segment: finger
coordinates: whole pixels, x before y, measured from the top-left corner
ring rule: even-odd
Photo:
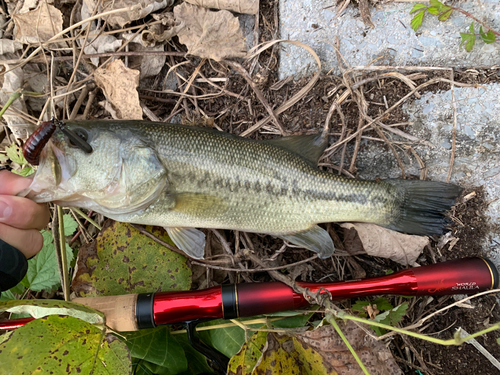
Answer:
[[[46,227],[50,218],[49,210],[45,205],[36,203],[28,199],[19,197],[5,195],[0,197],[0,223],[21,229],[42,229]]]
[[[0,171],[0,195],[16,195],[22,191],[30,186],[32,179],[20,176],[8,171]]]
[[[38,230],[34,229],[28,229],[26,230],[10,227],[4,224],[0,224],[0,238],[4,241],[13,246],[22,252],[26,257],[26,258],[30,258],[38,253],[41,249],[43,245],[43,238],[41,234]]]

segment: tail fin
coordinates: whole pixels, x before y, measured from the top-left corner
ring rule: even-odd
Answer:
[[[431,181],[409,180],[384,180],[395,188],[396,196],[396,208],[390,224],[385,227],[402,232],[419,235],[442,235],[446,225],[450,222],[444,215],[454,204],[456,199],[460,194],[463,189],[458,186],[447,183]]]

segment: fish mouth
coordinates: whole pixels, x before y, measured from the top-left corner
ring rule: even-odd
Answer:
[[[65,155],[62,149],[62,145],[58,145],[51,138],[40,154],[40,162],[32,182],[28,188],[24,195],[38,203],[43,203],[58,200],[74,200],[76,197],[74,192],[65,191],[64,187],[64,183],[69,180],[74,173],[73,163],[71,163],[71,156]]]

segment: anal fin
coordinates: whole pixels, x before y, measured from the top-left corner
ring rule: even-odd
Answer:
[[[189,256],[196,259],[203,259],[205,250],[205,234],[199,230],[194,228],[168,227],[164,227],[170,238],[178,248],[184,252]]]
[[[316,225],[305,231],[297,232],[289,234],[279,234],[278,237],[290,242],[295,245],[303,247],[318,254],[318,257],[324,259],[330,257],[334,252],[335,248],[332,240],[328,232],[317,225]]]

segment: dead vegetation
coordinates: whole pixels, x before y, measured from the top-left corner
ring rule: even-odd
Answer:
[[[23,94],[4,115],[4,125],[0,135],[3,148],[15,142],[19,147],[38,122],[54,115],[60,119],[145,119],[205,126],[256,139],[323,131],[329,134],[331,142],[320,162],[320,167],[335,173],[357,177],[356,161],[364,140],[383,143],[400,166],[402,178],[408,177],[400,158],[401,152],[412,155],[421,166],[420,179],[426,179],[427,167],[412,147],[428,142],[406,132],[411,125],[401,110],[403,104],[430,90],[479,85],[489,73],[469,74],[446,68],[424,67],[397,68],[389,66],[351,67],[341,63],[341,76],[321,73],[321,63],[312,49],[303,45],[316,58],[317,68],[313,76],[293,81],[293,77],[279,80],[277,75],[279,51],[277,1],[261,2],[259,13],[254,16],[245,15],[237,17],[228,11],[214,12],[178,1],[164,1],[162,10],[122,0],[114,9],[103,8],[100,2],[65,2],[57,7],[41,2],[25,13],[20,2],[8,3],[3,12],[2,66],[2,105],[16,91]],[[389,270],[402,269],[386,246],[375,253],[349,228],[326,224],[338,250],[335,257],[325,260],[274,238],[249,233],[207,230],[206,260],[192,260],[194,286],[201,289],[225,282],[256,282],[276,279],[295,287],[294,281],[333,281],[380,275]],[[465,199],[453,213],[454,226],[444,240],[434,241],[406,239],[416,248],[413,254],[399,254],[403,264],[428,264],[453,258],[482,254],[479,244],[487,234],[487,221],[482,213],[486,204],[480,188],[466,193]],[[436,348],[404,336],[390,335],[392,353],[404,372],[420,371],[430,374],[460,373],[448,366],[458,349]],[[462,326],[472,334],[498,320],[495,298],[484,297],[471,303],[475,306],[474,313],[482,316],[482,322],[469,318],[467,309],[456,307],[418,327],[424,334],[447,330],[443,335],[448,337],[453,328]],[[424,318],[451,303],[451,297],[431,298],[413,298],[402,326],[411,327]],[[253,48],[245,59],[246,50],[240,24],[252,21],[254,25],[250,34],[253,38]],[[497,334],[491,333],[484,337],[483,345],[498,357]],[[490,364],[480,356],[471,355],[468,363],[475,368],[489,369]],[[84,224],[73,241],[86,243],[96,234],[86,230]],[[453,137],[448,181],[451,177],[456,141]],[[393,236],[387,231],[379,235],[369,228],[367,236]],[[15,169],[19,166],[4,158],[2,163]],[[347,310],[352,303],[346,300],[338,306]],[[401,297],[393,297],[394,307],[402,302]],[[192,26],[193,14],[201,20]],[[333,47],[337,50],[341,40],[335,40]],[[388,244],[398,242],[391,237]],[[456,128],[456,107],[453,121]],[[224,27],[214,27],[219,21]],[[101,223],[104,218],[94,216]],[[202,34],[208,39],[195,37]]]

